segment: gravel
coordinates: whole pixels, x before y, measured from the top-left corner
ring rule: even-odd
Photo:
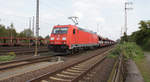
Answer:
[[[34,78],[47,73],[49,72],[53,72],[60,68],[70,64],[73,62],[76,62],[80,60],[81,59],[83,59],[93,55],[96,53],[100,53],[105,50],[109,48],[102,48],[104,49],[100,49],[92,51],[88,51],[84,53],[81,54],[83,55],[70,56],[68,60],[62,63],[54,64],[53,66],[49,66],[45,68],[40,69],[32,71],[33,72],[29,72],[19,75],[18,75],[14,77],[12,77],[8,79],[0,81],[1,82],[25,82],[26,81]],[[105,71],[108,69],[105,69],[110,67],[107,67],[107,64],[106,68],[105,68],[100,70]],[[107,63],[106,64],[110,63],[109,62]],[[103,65],[105,66],[105,64]]]

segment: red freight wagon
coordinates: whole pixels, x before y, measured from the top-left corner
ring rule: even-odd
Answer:
[[[97,34],[91,31],[86,30],[78,27],[74,25],[57,25],[56,27],[55,25],[51,34],[49,46],[48,46],[50,50],[56,52],[60,52],[71,53],[75,51],[79,51],[81,49],[86,49],[95,47],[99,47],[99,40]]]

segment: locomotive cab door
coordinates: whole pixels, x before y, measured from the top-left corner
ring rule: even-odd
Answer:
[[[77,40],[77,33],[76,29],[73,29],[73,44],[76,44]]]

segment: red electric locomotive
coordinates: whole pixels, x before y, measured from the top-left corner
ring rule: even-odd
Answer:
[[[51,51],[65,53],[71,53],[77,51],[79,51],[81,49],[86,49],[95,47],[99,47],[100,46],[99,42],[99,38],[98,38],[97,34],[91,31],[86,30],[82,28],[78,27],[74,25],[56,25],[58,26],[54,26],[54,27],[51,34],[50,39],[50,41],[49,46],[48,46]]]

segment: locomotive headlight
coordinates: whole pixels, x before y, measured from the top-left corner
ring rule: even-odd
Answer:
[[[62,40],[66,40],[66,37],[63,37]]]
[[[54,40],[54,37],[51,37],[50,40]]]

